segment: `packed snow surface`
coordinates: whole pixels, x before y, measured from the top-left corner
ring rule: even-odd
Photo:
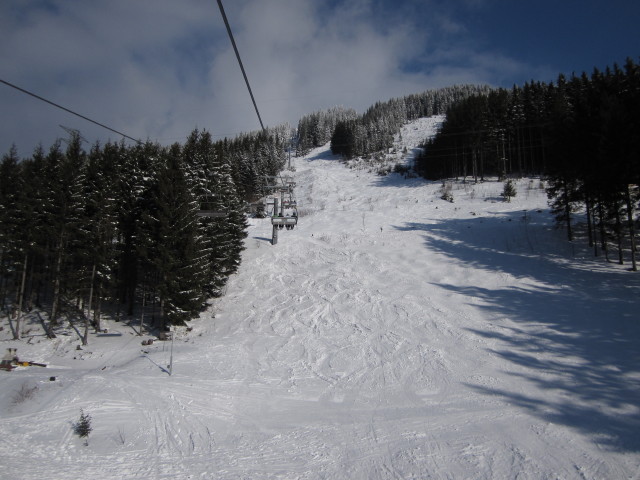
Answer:
[[[453,204],[441,199],[442,184],[393,174],[383,177],[355,165],[345,166],[325,146],[294,162],[300,220],[295,230],[280,230],[278,244],[272,247],[270,219],[252,219],[240,272],[230,279],[226,294],[187,329],[179,328],[174,341],[142,346],[135,317],[129,323],[106,320],[110,335],[92,336],[88,346],[76,351],[79,340],[74,330],[48,341],[34,317],[23,342],[10,341],[5,319],[2,347],[17,347],[20,359],[48,363],[48,368],[20,367],[12,372],[0,372],[0,478],[5,479],[394,479],[640,479],[640,277],[623,267],[603,262],[567,242],[563,231],[555,229],[539,179],[517,180],[517,195],[509,204],[500,197],[502,182],[452,182]],[[437,127],[442,118],[423,119],[405,126],[397,150],[409,152]],[[72,432],[81,410],[90,415],[93,429],[86,444]]]

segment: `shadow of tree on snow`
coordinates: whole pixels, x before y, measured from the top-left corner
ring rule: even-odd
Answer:
[[[507,274],[518,280],[517,284],[494,287],[436,284],[464,298],[474,298],[474,307],[483,309],[496,323],[468,330],[491,341],[488,351],[504,360],[509,367],[503,374],[525,381],[525,387],[517,391],[470,384],[466,386],[484,395],[501,397],[508,403],[518,405],[542,419],[580,431],[602,446],[617,451],[640,451],[640,304],[640,276],[595,260],[574,261],[561,253],[567,246],[544,222],[529,221],[525,227],[518,223],[521,213],[513,213],[481,218],[442,220],[432,224],[408,224],[397,229],[425,231],[425,247],[450,258],[453,263],[482,269],[498,274]]]

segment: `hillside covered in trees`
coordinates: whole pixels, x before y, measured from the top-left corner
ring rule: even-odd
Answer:
[[[464,85],[443,88],[426,91],[420,94],[416,94],[377,103],[366,111],[362,116],[348,115],[343,115],[334,121],[335,127],[330,138],[332,152],[348,158],[369,155],[376,152],[384,151],[392,146],[394,136],[400,131],[400,127],[406,123],[421,117],[427,117],[444,113],[453,105],[470,96],[487,94],[490,90],[488,86]],[[327,136],[317,135],[319,139]]]
[[[556,220],[566,228],[568,239],[574,240],[572,220],[574,212],[585,212],[588,242],[598,254],[598,248],[608,257],[608,242],[615,241],[619,253],[618,262],[623,263],[623,243],[630,252],[633,267],[635,271],[635,214],[640,176],[640,66],[629,58],[622,69],[617,66],[569,77],[560,75],[555,83],[532,82],[510,90],[494,89],[484,94],[472,95],[449,107],[446,119],[438,135],[424,144],[423,153],[416,159],[415,170],[427,179],[470,178],[476,182],[490,176],[504,178],[508,176],[542,175],[548,186],[547,191]]]
[[[46,152],[39,146],[29,158],[20,159],[14,148],[3,157],[0,166],[0,303],[14,313],[38,307],[48,312],[47,331],[52,337],[63,310],[67,317],[86,318],[85,339],[89,320],[81,311],[92,312],[94,327],[99,330],[101,314],[106,309],[112,316],[131,315],[137,307],[153,305],[149,324],[162,329],[167,324],[180,324],[198,315],[207,299],[220,294],[229,276],[237,270],[246,232],[246,202],[264,194],[265,176],[277,174],[283,168],[285,159],[284,145],[289,136],[288,128],[283,127],[214,143],[207,131],[193,131],[184,144],[165,147],[149,142],[131,147],[115,143],[95,144],[86,152],[79,132],[72,132],[65,144],[57,142]],[[221,216],[207,217],[199,213],[206,210],[217,212]],[[18,324],[14,335],[21,334]]]
[[[591,257],[586,248],[569,248],[548,213],[546,193],[534,179],[514,179],[518,194],[511,202],[498,201],[502,182],[451,182],[454,204],[441,199],[441,183],[347,167],[325,145],[294,159],[297,198],[305,209],[300,224],[273,247],[268,245],[272,227],[270,218],[250,218],[242,264],[204,314],[185,325],[172,327],[171,342],[156,341],[156,329],[137,336],[141,310],[121,323],[106,315],[102,322],[108,333],[90,334],[90,345],[78,352],[80,321],[71,320],[52,342],[42,338],[37,309],[26,315],[23,341],[11,340],[10,321],[2,317],[0,339],[23,359],[48,366],[17,366],[12,373],[1,372],[0,413],[4,437],[0,450],[5,477],[25,480],[97,478],[111,480],[127,478],[305,479],[434,478],[511,479],[515,478],[612,479],[633,478],[640,464],[638,400],[640,396],[640,323],[636,320],[640,277]],[[393,147],[401,151],[436,133],[442,116],[407,123]],[[83,439],[72,427],[90,414],[92,433]]]
[[[377,103],[360,116],[352,109],[337,107],[301,117],[294,135],[288,125],[214,142],[208,132],[194,130],[185,143],[166,147],[152,142],[130,146],[119,143],[95,144],[86,151],[81,134],[73,131],[65,142],[56,142],[47,152],[39,146],[29,158],[20,158],[14,148],[2,157],[0,175],[0,308],[16,313],[37,307],[48,312],[47,329],[52,337],[62,310],[90,322],[84,311],[92,312],[94,326],[99,330],[102,311],[118,317],[152,305],[149,323],[157,327],[183,323],[202,312],[207,298],[221,294],[229,276],[237,270],[246,232],[246,205],[266,195],[267,177],[277,175],[284,167],[293,137],[298,157],[306,155],[312,149],[331,141],[331,152],[350,158],[386,154],[402,125],[418,118],[446,113],[446,120],[437,135],[423,145],[422,153],[415,160],[415,172],[430,180],[503,178],[537,174],[544,179],[554,214],[571,241],[575,238],[573,218],[577,211],[586,214],[586,237],[596,253],[608,254],[608,244],[615,241],[621,264],[624,250],[630,252],[632,269],[636,270],[635,236],[640,177],[640,67],[630,59],[624,65],[568,78],[560,74],[556,83],[531,82],[508,90],[472,85],[453,86]],[[201,216],[203,210],[218,212],[221,216]]]

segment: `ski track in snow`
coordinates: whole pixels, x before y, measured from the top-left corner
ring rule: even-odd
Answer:
[[[440,185],[396,176],[380,177],[363,169],[345,167],[324,148],[294,162],[301,219],[294,231],[281,230],[277,246],[270,246],[270,220],[252,220],[240,273],[230,279],[226,295],[175,339],[173,375],[168,377],[169,342],[146,347],[121,324],[122,340],[93,338],[87,352],[74,352],[74,339],[60,339],[53,354],[48,343],[3,342],[26,355],[39,355],[58,367],[21,369],[1,377],[0,478],[33,479],[115,478],[160,479],[298,478],[303,479],[639,479],[640,354],[637,319],[638,276],[588,257],[571,257],[561,232],[552,230],[544,194],[533,180],[517,181],[518,194],[511,203],[500,202],[501,183],[454,184],[454,204],[439,200]],[[442,119],[424,119],[404,127],[401,144],[413,149]],[[71,431],[81,408],[92,416],[93,431],[86,447]],[[39,386],[35,398],[15,403],[12,394],[24,384]]]

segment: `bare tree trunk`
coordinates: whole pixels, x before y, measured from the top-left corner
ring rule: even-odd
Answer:
[[[606,262],[610,262],[608,252],[608,248],[606,236],[605,221],[603,210],[602,201],[598,201],[598,205],[599,223],[602,249],[605,255]]]
[[[625,198],[626,196],[627,214],[628,226],[631,244],[631,249],[632,271],[637,271],[636,258],[635,254],[636,250],[635,231],[633,215],[633,205],[631,199],[631,194],[629,185],[627,185]]]
[[[545,130],[541,129],[540,137],[540,141],[542,150],[542,164],[540,168],[540,171],[545,171],[546,167],[546,151],[545,144],[544,131]]]
[[[28,294],[26,294],[27,300],[26,311],[30,312],[32,310],[33,304],[34,277],[35,268],[34,266],[36,262],[36,258],[32,258],[29,275],[29,282]]]
[[[462,159],[463,181],[466,185],[467,170],[468,164],[467,166],[466,150],[463,144]]]
[[[18,296],[18,301],[16,321],[16,325],[14,333],[14,339],[18,341],[21,337],[21,321],[24,299],[25,288],[27,272],[28,254],[26,251],[25,253],[23,264],[23,269],[21,283]]]
[[[566,219],[568,239],[570,242],[573,241],[573,232],[571,222],[571,207],[570,198],[569,187],[565,179],[563,179],[564,195],[565,195],[564,202],[565,213]]]
[[[623,240],[622,225],[620,213],[620,206],[616,201],[615,210],[615,215],[616,225],[615,229],[617,242],[618,252],[618,262],[621,266],[624,264],[623,249]]]
[[[5,299],[6,297],[4,289],[4,283],[5,285],[3,271],[4,270],[3,259],[3,249],[0,249],[0,310],[3,310],[5,307]]]
[[[93,307],[92,303],[93,297],[94,284],[96,269],[96,264],[94,263],[93,265],[90,284],[90,290],[88,304],[88,310],[86,315],[84,315],[84,333],[82,341],[83,346],[88,344],[89,322],[91,311]]]
[[[474,181],[474,183],[478,184],[478,174],[477,157],[477,153],[475,147],[472,151],[472,166]]]
[[[100,280],[98,288],[98,295],[97,306],[94,310],[93,320],[96,331],[101,331],[101,312],[102,290],[102,280]]]
[[[164,298],[161,298],[159,304],[159,317],[158,321],[160,332],[164,332],[165,327],[165,323],[164,302]]]
[[[47,335],[51,338],[55,338],[55,334],[53,332],[53,327],[57,324],[57,320],[59,301],[61,281],[61,269],[63,254],[63,249],[60,245],[56,262],[54,277],[54,288],[51,312],[48,328]]]
[[[585,198],[586,212],[587,217],[588,237],[589,247],[594,247],[593,232],[592,209],[590,196],[586,194]]]
[[[155,325],[156,321],[155,315],[156,313],[156,293],[155,286],[152,290],[152,302],[151,321],[151,325]]]
[[[533,127],[528,127],[528,146],[525,147],[525,154],[528,150],[529,156],[528,161],[528,165],[526,157],[525,155],[525,163],[527,166],[529,172],[533,172],[535,170],[534,163],[533,140]]]
[[[138,335],[142,336],[143,332],[144,316],[145,312],[146,300],[146,284],[143,280],[142,304],[142,309],[141,318],[140,322]]]

